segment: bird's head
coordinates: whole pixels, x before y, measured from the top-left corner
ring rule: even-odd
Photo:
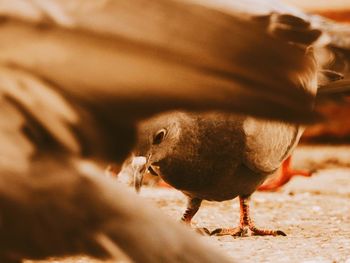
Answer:
[[[186,114],[178,112],[172,112],[170,113],[162,114],[141,122],[138,126],[138,133],[137,142],[132,155],[130,165],[131,165],[134,177],[134,185],[137,192],[140,189],[144,175],[147,173],[157,176],[162,176],[162,164],[166,159],[171,158],[178,147],[180,140],[181,128],[184,121],[188,120],[188,116]]]

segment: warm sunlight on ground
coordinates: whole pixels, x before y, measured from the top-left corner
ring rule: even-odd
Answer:
[[[287,237],[254,237],[234,238],[230,236],[220,237],[203,237],[208,241],[218,246],[238,262],[311,262],[315,263],[350,262],[350,182],[349,178],[350,172],[350,146],[302,146],[296,150],[293,160],[293,167],[304,169],[319,169],[312,178],[296,177],[287,185],[278,192],[274,193],[255,193],[252,198],[252,205],[251,210],[257,226],[280,229],[286,232]],[[205,202],[194,219],[197,226],[206,227],[211,230],[220,227],[232,227],[236,225],[239,219],[239,208],[237,200],[222,202]],[[183,194],[178,191],[167,188],[158,188],[144,187],[141,191],[141,196],[153,203],[173,218],[179,220],[185,208],[186,200]],[[58,259],[50,261],[40,261],[40,263],[97,263],[101,262],[82,257],[76,257],[67,259]],[[34,261],[28,261],[25,263],[34,263]]]

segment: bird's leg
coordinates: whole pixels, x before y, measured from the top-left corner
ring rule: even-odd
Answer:
[[[242,236],[246,235],[247,232],[245,228],[245,222],[248,220],[245,218],[249,218],[249,216],[245,211],[247,210],[243,210],[242,202],[240,202],[240,222],[238,227],[234,228],[219,228],[212,231],[210,235],[222,236],[226,235],[237,236]]]
[[[192,219],[199,209],[202,201],[202,199],[197,198],[193,198],[189,197],[188,200],[188,202],[186,210],[183,215],[181,219],[183,222],[189,225],[191,224],[191,221]]]
[[[278,230],[258,229],[255,225],[253,221],[250,217],[249,205],[250,197],[251,196],[239,196],[240,204],[240,221],[241,221],[240,225],[247,226],[251,231],[253,235],[262,235],[260,236],[269,235],[275,236],[279,235],[286,236],[286,234],[282,231]]]
[[[185,224],[191,226],[191,221],[192,219],[199,209],[201,205],[202,201],[202,199],[197,198],[193,198],[189,197],[188,200],[188,202],[186,210],[183,215],[181,219]],[[210,231],[206,228],[195,228],[195,230],[201,234],[210,234]]]
[[[301,176],[310,177],[313,173],[315,171],[311,171],[295,170],[291,169],[291,156],[290,156],[283,162],[280,174],[280,175],[268,180],[264,183],[257,189],[260,191],[275,191],[279,189],[280,187],[284,185],[290,181],[292,177],[297,176]]]
[[[243,236],[247,233],[246,228],[247,228],[251,231],[253,235],[262,235],[260,236],[269,235],[275,236],[280,235],[285,236],[287,235],[283,232],[279,230],[275,230],[259,229],[255,226],[253,220],[250,218],[249,205],[250,196],[239,196],[240,206],[240,223],[238,227],[230,229],[217,229],[212,232],[211,235],[216,235],[220,236],[225,235],[239,236]]]

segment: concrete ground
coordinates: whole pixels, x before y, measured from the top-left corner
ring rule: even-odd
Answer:
[[[246,237],[234,238],[230,236],[220,237],[203,237],[209,242],[215,243],[236,262],[302,262],[306,263],[341,262],[350,263],[350,146],[327,147],[305,146],[298,149],[293,157],[294,166],[298,168],[319,169],[311,178],[296,177],[289,184],[279,191],[274,193],[266,193],[258,192],[253,195],[251,211],[257,226],[264,228],[279,229],[286,233],[288,237]],[[234,227],[239,221],[239,208],[237,200],[222,202],[204,202],[194,220],[196,226],[205,227],[211,230],[220,227]],[[155,204],[166,213],[175,218],[180,218],[185,208],[186,200],[184,196],[176,190],[145,187],[140,194]],[[62,260],[53,260],[49,262],[62,262],[67,263],[72,262],[87,263],[98,262],[84,257],[78,257]]]

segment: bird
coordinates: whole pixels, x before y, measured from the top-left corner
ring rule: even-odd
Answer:
[[[140,189],[142,178],[146,171],[159,176],[168,184],[184,193],[188,198],[188,204],[182,218],[185,223],[190,224],[193,217],[200,207],[202,200],[217,201],[231,200],[239,196],[240,204],[240,225],[236,228],[225,229],[219,228],[213,231],[203,230],[208,233],[218,235],[244,236],[249,228],[253,235],[286,235],[282,230],[257,229],[249,213],[249,199],[258,186],[272,173],[277,170],[283,161],[297,143],[300,133],[298,125],[260,120],[247,116],[218,112],[192,113],[180,111],[162,113],[140,123],[137,143],[133,152],[135,176],[135,188]]]
[[[193,0],[133,0],[101,0],[90,2],[75,0],[51,0],[43,1],[15,0],[11,1],[1,0],[0,5],[0,145],[0,201],[1,215],[0,238],[0,261],[6,263],[20,262],[24,259],[41,259],[73,255],[81,253],[100,258],[124,256],[135,262],[229,262],[222,253],[204,244],[193,235],[132,193],[127,191],[107,177],[101,176],[100,168],[110,161],[122,162],[132,148],[136,139],[136,124],[140,120],[165,110],[184,109],[196,112],[215,110],[243,113],[265,118],[303,124],[315,121],[319,116],[312,111],[313,95],[307,90],[300,89],[294,78],[313,70],[314,65],[305,55],[305,50],[273,35],[269,27],[281,23],[267,19],[257,20],[234,10],[223,11],[218,3],[199,3]],[[319,32],[314,30],[311,42],[317,39]]]
[[[303,125],[267,120],[260,120],[244,115],[234,115],[222,112],[191,113],[181,111],[160,114],[155,117],[140,123],[137,142],[131,155],[131,162],[135,187],[139,191],[145,173],[149,172],[162,178],[165,182],[184,193],[188,198],[187,208],[182,217],[185,223],[190,224],[193,217],[200,208],[202,200],[217,201],[229,200],[238,197],[240,204],[240,221],[238,227],[225,229],[219,228],[213,231],[203,230],[211,235],[224,235],[241,236],[246,234],[248,229],[254,235],[286,235],[283,231],[257,228],[250,216],[249,209],[249,200],[254,191],[270,176],[276,172],[283,164],[290,162],[290,156],[297,144],[305,128]],[[324,62],[320,55],[324,52],[323,48],[330,52],[333,44],[322,44],[319,48],[315,42],[320,35],[320,31],[314,28],[311,23],[298,16],[276,12],[266,17],[262,16],[255,19],[278,21],[279,25],[270,27],[275,36],[297,45],[305,50],[305,55],[314,65],[307,74],[297,76],[296,81],[301,88],[309,91],[315,101],[318,88],[327,89],[339,85],[346,89],[350,88],[347,81],[341,81],[341,74],[328,69],[329,62]],[[325,23],[333,24],[325,19]],[[346,27],[347,33],[350,27]]]

